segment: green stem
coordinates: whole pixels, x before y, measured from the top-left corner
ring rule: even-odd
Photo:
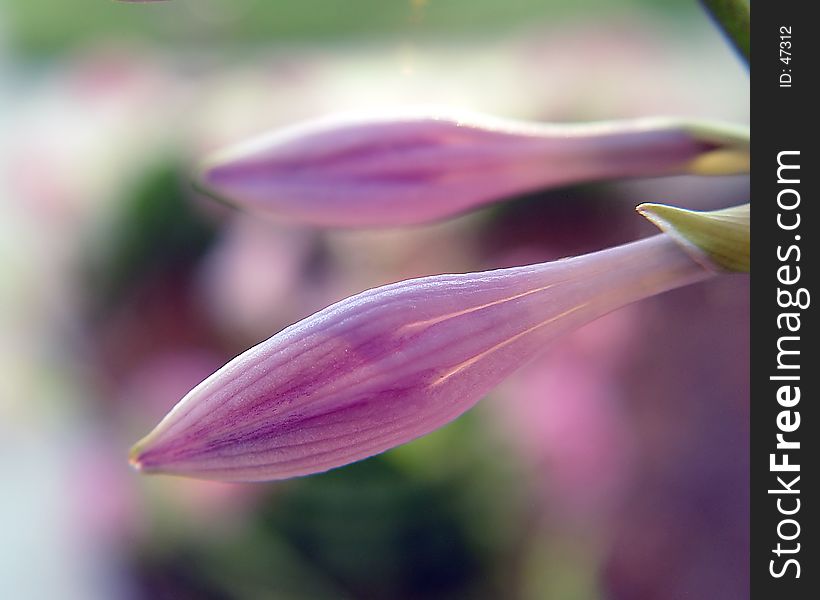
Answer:
[[[750,61],[750,6],[748,0],[700,0],[703,5],[730,40],[735,48],[745,60],[747,66]]]

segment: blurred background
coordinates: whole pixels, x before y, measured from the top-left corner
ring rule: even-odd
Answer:
[[[609,315],[560,341],[457,421],[432,435],[372,459],[318,476],[270,484],[232,485],[136,474],[127,465],[127,452],[191,387],[238,353],[331,302],[376,285],[416,276],[539,262],[608,246],[654,233],[632,209],[639,202],[666,202],[697,208],[728,206],[748,199],[748,177],[672,178],[581,186],[520,198],[445,223],[399,230],[320,231],[259,220],[195,195],[188,181],[191,166],[208,151],[264,130],[340,110],[424,103],[447,104],[509,117],[563,122],[655,115],[689,115],[748,122],[748,74],[693,0],[357,0],[177,0],[156,4],[120,4],[107,0],[1,0],[0,5],[0,555],[0,598],[29,599],[538,599],[738,599],[748,597],[748,277],[728,277],[665,294]]]

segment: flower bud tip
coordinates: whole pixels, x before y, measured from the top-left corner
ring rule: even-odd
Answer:
[[[139,472],[143,472],[143,465],[141,460],[141,456],[142,452],[141,444],[138,443],[132,447],[129,453],[129,457],[128,461],[130,466],[135,470]]]

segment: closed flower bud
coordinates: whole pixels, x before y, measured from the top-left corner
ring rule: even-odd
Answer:
[[[427,112],[405,112],[365,118],[333,118],[268,134],[212,157],[203,168],[197,182],[202,191],[241,207],[298,222],[322,226],[387,226],[420,223],[448,217],[518,194],[567,184],[613,178],[646,177],[686,173],[715,174],[745,172],[748,168],[748,138],[739,128],[661,119],[569,125],[549,125],[518,122],[473,115]]]
[[[536,265],[457,275],[440,275],[405,281],[367,291],[333,305],[289,327],[234,359],[188,393],[151,433],[134,447],[130,461],[138,470],[234,481],[271,480],[320,472],[377,454],[437,429],[463,413],[520,366],[540,352],[551,340],[623,305],[712,275],[667,234],[660,235],[584,256]]]

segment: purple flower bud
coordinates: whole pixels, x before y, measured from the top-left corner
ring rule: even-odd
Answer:
[[[432,114],[428,111],[363,118],[333,118],[272,133],[213,157],[204,167],[197,184],[206,192],[237,205],[293,221],[325,226],[367,226],[402,225],[444,218],[515,194],[573,183],[611,178],[644,177],[694,172],[719,173],[743,171],[747,166],[747,140],[741,132],[713,126],[658,119],[576,125],[548,125],[508,121],[484,116]]]
[[[458,417],[554,338],[625,304],[709,277],[712,273],[693,260],[667,233],[576,258],[535,265],[468,274],[424,277],[373,289],[339,302],[290,327],[240,355],[190,391],[147,437],[134,446],[130,462],[142,471],[170,473],[219,480],[271,480],[319,472],[377,454],[425,434]]]

